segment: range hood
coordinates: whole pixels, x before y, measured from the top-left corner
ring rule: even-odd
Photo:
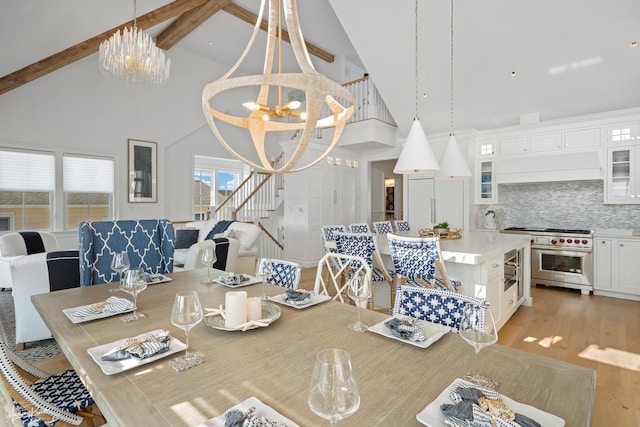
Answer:
[[[567,153],[548,155],[527,155],[508,157],[500,157],[497,162],[496,175],[496,183],[523,183],[546,182],[578,181],[585,180],[602,180],[603,176],[601,152],[597,151]]]

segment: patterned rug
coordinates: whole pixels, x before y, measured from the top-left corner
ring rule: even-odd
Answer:
[[[0,291],[0,323],[4,331],[8,344],[11,349],[15,350],[15,324],[13,298],[10,291]],[[61,351],[54,339],[49,339],[27,343],[26,342],[24,351],[16,352],[25,360],[31,362],[45,359],[59,355]]]

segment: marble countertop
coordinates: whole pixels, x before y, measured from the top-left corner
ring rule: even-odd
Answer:
[[[480,264],[502,255],[512,249],[528,245],[530,241],[530,236],[526,235],[510,234],[497,232],[475,231],[463,232],[462,238],[453,240],[441,240],[441,244],[442,256],[445,261],[466,264]]]
[[[594,237],[602,237],[623,238],[640,238],[640,230],[626,229],[594,229]]]

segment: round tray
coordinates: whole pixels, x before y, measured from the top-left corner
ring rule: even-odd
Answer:
[[[261,301],[262,315],[262,319],[268,319],[270,324],[279,318],[281,314],[281,310],[279,306],[269,302]],[[235,328],[229,328],[225,327],[225,321],[219,313],[218,315],[204,316],[204,323],[208,326],[215,329],[226,331],[242,331],[242,328],[239,329]],[[260,328],[260,326],[251,326],[245,330]]]

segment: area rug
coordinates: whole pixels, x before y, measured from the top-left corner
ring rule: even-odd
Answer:
[[[8,346],[15,351],[15,324],[13,300],[10,290],[0,291],[0,321],[6,337]],[[45,359],[59,355],[61,351],[54,339],[43,340],[26,343],[23,351],[17,352],[17,354],[27,361],[32,362]]]

